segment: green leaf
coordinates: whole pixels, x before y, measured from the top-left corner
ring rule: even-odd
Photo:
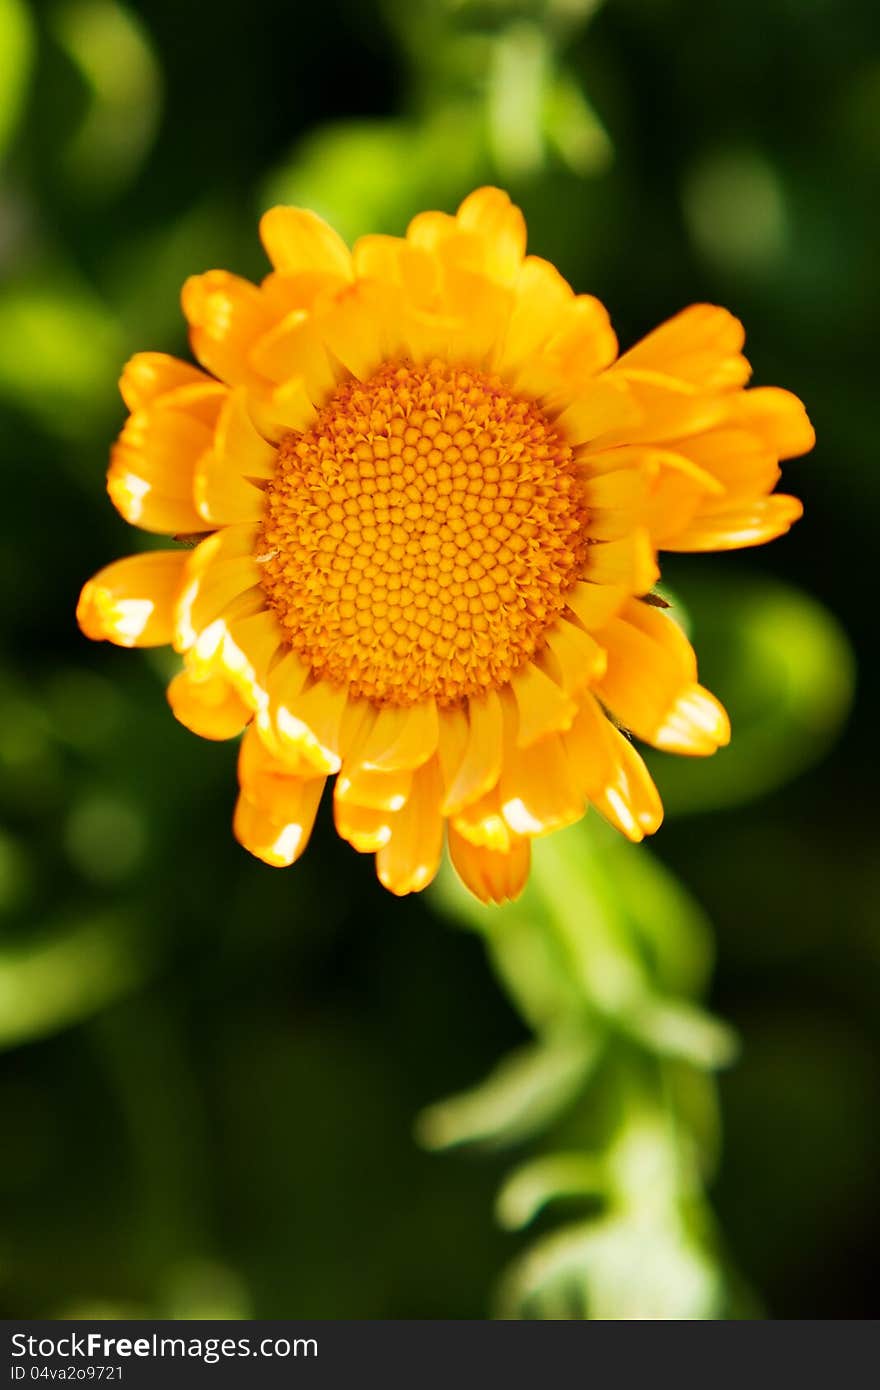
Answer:
[[[527,1046],[503,1059],[485,1081],[473,1089],[432,1106],[418,1120],[417,1132],[420,1140],[427,1148],[440,1149],[463,1143],[513,1144],[543,1130],[573,1098],[586,1082],[598,1059],[600,1048],[599,1036],[584,1032]]]
[[[33,28],[29,12],[22,0],[0,0],[0,162],[17,129],[33,62],[34,42]]]
[[[64,152],[66,172],[79,191],[114,191],[137,171],[151,144],[158,122],[162,77],[148,36],[138,20],[115,0],[70,0],[53,10],[52,25],[56,39],[80,73],[90,99],[84,119],[68,137]]]
[[[132,953],[128,939],[115,918],[106,917],[95,921],[77,922],[60,927],[51,937],[28,946],[8,947],[0,952],[0,1048],[15,1046],[54,1033],[88,1017],[135,987],[144,975],[144,965]]]
[[[705,1070],[728,1066],[738,1055],[738,1042],[734,1031],[689,1002],[651,999],[627,1013],[625,1023],[630,1034],[661,1056],[684,1059]]]
[[[327,219],[349,242],[368,232],[401,233],[409,219],[424,206],[453,204],[487,173],[485,142],[479,133],[478,114],[471,103],[444,104],[419,124],[403,120],[343,122],[318,129],[299,145],[288,162],[267,179],[261,199],[262,206],[284,203],[311,207]]]
[[[117,326],[100,301],[83,286],[62,275],[44,273],[40,279],[11,286],[0,297],[0,393],[34,416],[44,428],[60,436],[77,438],[89,435],[114,396],[122,348]]]
[[[602,1195],[608,1187],[608,1174],[603,1160],[587,1154],[575,1152],[541,1156],[519,1167],[506,1180],[497,1197],[496,1214],[500,1225],[511,1230],[526,1226],[550,1203],[561,1198]]]
[[[692,616],[702,681],[718,695],[730,713],[733,733],[730,746],[706,761],[647,754],[669,815],[744,804],[781,786],[824,757],[838,735],[850,707],[854,684],[854,659],[846,637],[832,615],[815,600],[770,578],[736,576],[736,582],[726,581],[708,569],[698,573],[685,591]]]
[[[673,1213],[621,1211],[598,1221],[570,1225],[537,1242],[512,1266],[502,1284],[500,1313],[506,1317],[588,1317],[594,1320],[684,1320],[718,1318],[725,1300],[722,1278],[714,1258]]]

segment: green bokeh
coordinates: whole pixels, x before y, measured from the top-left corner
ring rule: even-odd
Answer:
[[[880,216],[880,53],[871,1],[512,0],[330,0],[321,6],[218,0],[210,12],[172,0],[0,1],[0,447],[4,470],[0,740],[0,1308],[8,1316],[117,1311],[171,1316],[482,1317],[491,1308],[567,1313],[564,1270],[575,1266],[589,1311],[625,1315],[633,1289],[614,1283],[620,1258],[643,1259],[668,1295],[659,1316],[867,1317],[877,1239],[878,918],[875,600],[871,575],[879,492],[874,440]],[[185,275],[217,265],[258,276],[257,214],[274,198],[311,204],[346,234],[400,230],[422,206],[449,207],[486,179],[508,185],[529,218],[531,247],[607,303],[624,344],[692,300],[723,302],[745,319],[756,380],[787,385],[809,402],[820,445],[785,471],[807,514],[791,536],[766,550],[672,563],[664,574],[702,654],[701,676],[732,710],[735,742],[712,763],[652,760],[669,816],[650,854],[588,829],[542,846],[534,894],[555,890],[569,973],[549,969],[545,938],[512,929],[490,954],[501,979],[529,982],[519,1006],[537,1041],[502,998],[468,908],[454,909],[475,931],[449,929],[449,884],[424,901],[394,902],[376,886],[371,865],[336,840],[325,807],[305,861],[284,873],[250,860],[231,840],[235,749],[199,742],[174,722],[162,696],[167,659],[88,645],[71,616],[81,582],[134,542],[102,492],[108,446],[123,417],[114,382],[127,352],[185,349],[178,294]],[[722,1147],[706,1066],[731,1060],[731,1038],[701,1008],[715,953],[711,1004],[739,1036],[739,1059],[721,1075]],[[668,1134],[670,1113],[693,1135],[699,1183]],[[543,1210],[560,1197],[574,1219],[561,1228]],[[650,1210],[636,1198],[646,1187],[675,1197]],[[577,1019],[576,1034],[548,1032],[547,1021]],[[719,1238],[700,1194],[709,1176]],[[528,1148],[550,1125],[557,1148]],[[539,1243],[515,1230],[534,1214]]]

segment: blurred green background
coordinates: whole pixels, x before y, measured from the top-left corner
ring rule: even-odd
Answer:
[[[218,1],[209,8],[165,0],[0,0],[0,442],[4,471],[0,724],[0,1312],[9,1317],[109,1311],[179,1316],[486,1317],[499,1272],[527,1243],[495,1224],[493,1196],[511,1161],[500,1148],[429,1153],[413,1139],[418,1112],[490,1068],[528,1032],[497,986],[478,935],[448,892],[398,903],[377,887],[371,863],[335,839],[326,807],[306,859],[289,872],[262,867],[231,840],[235,748],[201,742],[175,723],[162,696],[168,658],[88,645],[72,619],[79,586],[95,569],[139,544],[102,491],[108,446],[124,415],[114,387],[123,359],[138,348],[186,351],[177,293],[185,275],[217,265],[260,276],[256,216],[273,200],[315,206],[346,234],[401,230],[420,207],[450,208],[480,181],[505,184],[527,213],[531,247],[607,304],[624,345],[692,300],[720,301],[745,319],[756,382],[785,384],[806,400],[820,437],[815,454],[787,466],[786,482],[808,509],[792,536],[764,550],[667,563],[663,578],[694,626],[703,679],[732,710],[735,744],[708,765],[653,760],[669,816],[650,852],[589,841],[613,913],[636,915],[662,957],[679,920],[694,930],[681,990],[699,993],[715,941],[711,1004],[740,1034],[741,1056],[720,1078],[723,1148],[710,1191],[730,1286],[718,1316],[870,1317],[879,1230],[878,1007],[880,984],[875,607],[871,576],[879,495],[874,436],[880,224],[880,43],[871,0],[484,0]],[[582,1139],[623,1074],[613,1068],[578,1100]],[[586,940],[606,909],[573,890],[567,906]]]

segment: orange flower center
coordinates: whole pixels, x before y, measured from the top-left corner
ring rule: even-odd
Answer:
[[[349,380],[336,391],[309,430],[289,434],[279,445],[276,472],[268,490],[258,552],[264,567],[263,585],[289,643],[314,674],[375,702],[405,705],[433,695],[444,706],[501,685],[541,647],[543,634],[561,611],[584,562],[586,513],[571,451],[534,403],[518,398],[493,376],[435,361],[426,366],[389,362],[367,381]]]

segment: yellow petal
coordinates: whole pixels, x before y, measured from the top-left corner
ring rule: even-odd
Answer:
[[[317,406],[322,405],[337,386],[338,382],[327,355],[313,314],[298,310],[290,313],[257,341],[250,354],[250,362],[259,375],[274,383],[282,385],[291,381],[301,381],[311,402]]]
[[[546,350],[557,361],[563,373],[582,383],[612,364],[617,354],[617,341],[605,306],[593,296],[584,294],[575,296],[569,301],[559,319],[556,330],[548,342]]]
[[[467,268],[452,266],[446,268],[444,280],[444,300],[450,323],[445,345],[447,355],[457,362],[484,368],[489,364],[497,345],[503,338],[511,312],[512,296],[508,289]]]
[[[277,445],[289,431],[305,431],[313,425],[317,417],[317,410],[309,396],[303,381],[298,378],[286,382],[270,391],[260,391],[249,398],[249,410],[261,434]]]
[[[743,429],[719,428],[681,443],[680,451],[699,471],[699,477],[709,476],[716,485],[707,492],[704,504],[714,509],[727,509],[733,501],[769,493],[780,475],[776,453],[756,434]]]
[[[573,447],[584,445],[613,431],[620,431],[631,425],[638,425],[639,417],[629,390],[606,378],[600,378],[588,384],[562,411],[555,421],[556,426]]]
[[[396,284],[402,283],[402,274],[401,263],[403,250],[406,244],[402,238],[385,235],[371,234],[359,238],[353,246],[352,255],[355,274],[358,279],[373,279]]]
[[[379,287],[370,282],[361,281],[346,287],[321,308],[318,326],[322,340],[334,358],[347,371],[360,380],[367,380],[389,356],[393,356],[400,340],[394,329],[387,296]]]
[[[615,778],[592,799],[597,810],[613,825],[634,842],[641,841],[647,835],[655,833],[663,820],[663,809],[658,792],[642,759],[630,742],[617,730],[610,726],[611,741],[618,757]]]
[[[118,511],[131,523],[160,534],[188,534],[207,529],[195,505],[193,490],[196,464],[212,442],[212,428],[184,405],[180,408],[174,408],[175,398],[182,394],[175,391],[154,407],[138,411],[129,417],[112,451],[107,483],[108,492]],[[196,388],[210,403],[215,419],[223,397],[223,387]]]
[[[200,517],[216,526],[260,521],[264,507],[264,494],[253,480],[267,480],[274,474],[276,449],[259,434],[248,412],[246,391],[239,388],[228,394],[219,416],[211,448],[205,451],[196,462],[193,481],[193,493]]]
[[[274,709],[274,725],[280,739],[314,764],[318,772],[337,773],[341,765],[341,736],[342,722],[348,697],[345,689],[319,680],[308,686]]]
[[[260,287],[267,305],[275,319],[280,321],[293,311],[300,310],[311,312],[320,298],[343,287],[349,278],[327,270],[308,270],[304,271],[273,271],[262,280]]]
[[[660,371],[705,390],[728,390],[742,385],[750,375],[750,366],[741,353],[745,337],[742,324],[725,309],[707,304],[698,304],[689,307],[656,329],[618,360],[617,370],[643,369]]]
[[[201,363],[216,376],[231,385],[239,384],[259,387],[262,381],[250,366],[250,352],[256,341],[272,327],[271,316],[259,289],[248,281],[220,269],[187,279],[182,292],[183,311],[190,325],[193,350]]]
[[[280,756],[267,746],[253,723],[246,731],[239,750],[238,772],[241,788],[250,801],[260,806],[280,822],[296,820],[300,804],[300,784],[305,781],[324,783],[324,776],[317,776],[313,766],[302,760]]]
[[[515,699],[518,717],[517,745],[522,749],[551,733],[558,732],[569,727],[577,710],[577,705],[554,681],[533,663],[529,662],[512,676],[510,684]]]
[[[607,663],[605,651],[583,628],[560,617],[548,630],[545,637],[547,648],[541,662],[542,667],[566,695],[575,695],[602,675]]]
[[[527,256],[516,278],[510,316],[503,340],[496,346],[492,360],[494,368],[505,375],[512,375],[545,344],[557,329],[560,315],[573,297],[572,289],[555,268],[549,263],[534,256]]]
[[[193,480],[193,493],[197,512],[202,524],[222,525],[261,521],[266,500],[262,491],[230,469],[224,460],[213,451],[207,451],[197,463]],[[184,528],[176,528],[178,533]]]
[[[641,444],[656,445],[683,439],[711,428],[727,418],[731,398],[718,393],[699,392],[696,388],[670,381],[649,380],[618,375],[616,366],[607,373],[612,381],[618,380],[625,383],[634,414],[622,425],[611,424],[609,429],[582,447],[583,456],[614,447]]]
[[[220,675],[233,687],[250,711],[263,710],[269,701],[267,691],[269,672],[283,651],[283,636],[275,614],[264,608],[254,613],[231,611],[202,631],[193,647],[187,653],[187,665],[194,675],[203,678]]]
[[[463,230],[475,233],[482,239],[486,249],[487,268],[494,277],[505,283],[515,280],[522,264],[526,246],[526,228],[523,216],[504,191],[493,187],[485,187],[472,192],[460,205],[455,219]]]
[[[589,547],[585,567],[585,577],[595,584],[622,587],[635,594],[643,594],[649,591],[659,578],[659,571],[647,529],[637,528],[630,535],[614,541],[598,542]]]
[[[124,367],[119,384],[120,393],[129,411],[135,412],[144,408],[168,393],[180,387],[210,383],[210,378],[194,366],[172,356],[158,352],[140,352],[131,357]]]
[[[645,526],[655,546],[666,549],[689,525],[711,495],[703,485],[691,476],[677,469],[662,468],[650,479],[648,501],[645,514]]]
[[[187,555],[185,551],[152,551],[119,560],[99,571],[83,588],[77,607],[77,620],[85,636],[98,640],[107,640],[124,647],[162,645],[172,642],[175,603],[182,584]]]
[[[439,735],[439,725],[436,705],[433,700],[424,700],[412,706],[387,706],[381,709],[363,748],[361,759],[365,768],[376,771],[394,771],[414,769],[427,762],[436,751]]]
[[[183,670],[174,677],[167,690],[168,701],[175,716],[189,730],[206,739],[223,740],[238,736],[251,717],[251,710],[245,705],[229,682],[221,676],[213,675],[198,677],[188,670]]]
[[[531,855],[530,841],[525,838],[513,838],[509,852],[501,852],[473,845],[450,824],[448,832],[448,844],[451,862],[465,886],[484,903],[500,903],[516,899],[522,891],[528,878]]]
[[[269,480],[274,476],[277,456],[277,448],[260,434],[249,411],[248,395],[246,391],[238,389],[230,392],[218,419],[214,445],[215,451],[246,478]]]
[[[197,640],[199,633],[223,613],[235,599],[259,585],[261,572],[252,555],[256,541],[256,526],[241,525],[225,528],[199,544],[189,555],[186,563],[185,580],[177,603],[175,644],[178,650],[185,650]]]
[[[642,468],[622,467],[583,480],[581,485],[583,498],[588,512],[587,533],[592,540],[608,541],[621,539],[644,521],[648,500],[648,481]]]
[[[405,242],[421,250],[433,253],[440,251],[447,243],[461,239],[463,230],[455,217],[440,211],[428,210],[416,214],[408,224]],[[472,236],[470,245],[479,246],[481,238]]]
[[[350,280],[352,272],[350,252],[341,237],[325,221],[312,211],[294,207],[276,206],[266,212],[260,220],[260,236],[268,256],[277,270],[299,272],[313,270],[327,272]]]
[[[629,596],[629,590],[625,587],[595,582],[577,582],[566,595],[567,606],[587,631],[603,627],[621,608]]]

